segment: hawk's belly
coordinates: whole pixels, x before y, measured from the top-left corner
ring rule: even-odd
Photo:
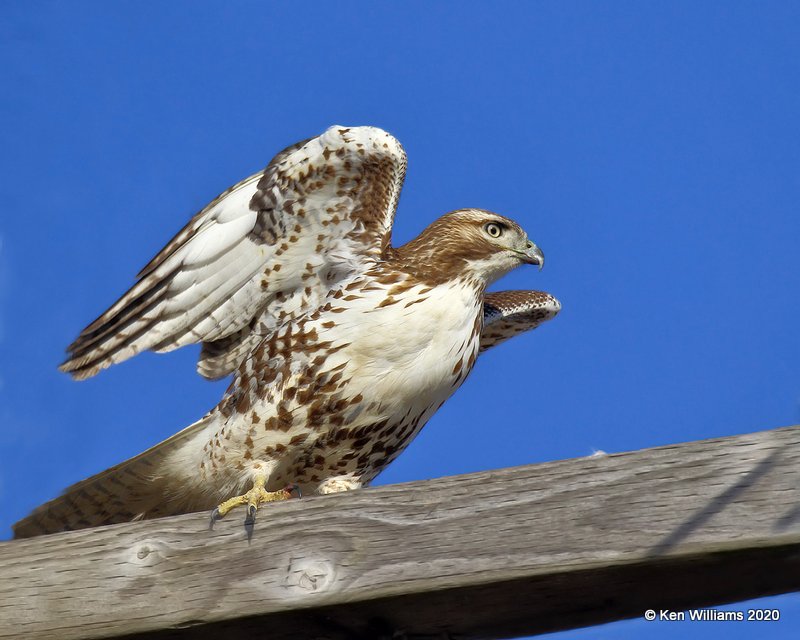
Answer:
[[[252,379],[242,372],[239,386],[252,396],[230,399],[236,410],[225,420],[225,426],[213,436],[209,454],[211,467],[224,471],[218,463],[223,458],[225,471],[236,471],[243,485],[249,481],[251,460],[268,463],[270,490],[295,482],[308,492],[330,477],[346,476],[369,482],[402,451],[445,400],[459,387],[471,369],[477,356],[482,318],[481,296],[470,289],[440,286],[421,295],[413,289],[385,305],[386,291],[360,298],[338,312],[335,306],[317,317],[299,320],[281,330],[263,347],[262,362],[253,365]]]

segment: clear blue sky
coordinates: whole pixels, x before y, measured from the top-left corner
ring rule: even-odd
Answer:
[[[501,283],[507,287],[547,289],[561,299],[564,311],[554,322],[482,357],[472,377],[379,481],[396,482],[586,455],[597,449],[615,452],[800,423],[800,298],[797,287],[800,187],[800,4],[792,2],[636,2],[269,3],[4,2],[0,39],[3,138],[0,237],[0,539],[10,536],[9,525],[68,485],[139,452],[195,420],[218,401],[226,384],[207,384],[193,373],[197,349],[139,357],[82,384],[55,371],[67,343],[131,283],[134,275],[189,217],[220,191],[262,166],[284,145],[320,132],[330,124],[381,126],[398,136],[411,161],[395,227],[395,241],[403,243],[446,210],[472,205],[492,209],[517,219],[548,255],[545,271],[520,270]],[[768,599],[784,611],[780,624],[649,624],[639,619],[560,635],[564,638],[800,638],[800,595]]]

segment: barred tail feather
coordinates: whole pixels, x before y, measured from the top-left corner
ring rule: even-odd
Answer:
[[[24,538],[79,529],[166,516],[193,510],[187,505],[178,503],[175,496],[170,494],[167,458],[186,442],[187,438],[197,434],[215,417],[212,413],[161,443],[130,459],[69,487],[62,495],[36,508],[30,515],[13,525],[14,538]]]

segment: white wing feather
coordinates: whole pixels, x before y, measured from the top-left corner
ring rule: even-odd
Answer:
[[[136,284],[83,332],[69,348],[70,356],[61,368],[81,380],[145,350],[167,351],[192,343],[204,343],[221,363],[198,368],[203,375],[214,378],[229,372],[242,357],[243,340],[254,341],[249,328],[258,317],[281,317],[287,299],[296,307],[298,292],[305,291],[304,301],[309,304],[323,297],[339,277],[365,267],[388,248],[394,213],[405,171],[405,155],[399,143],[385,131],[370,127],[331,127],[322,136],[291,146],[276,156],[264,172],[253,175],[226,191],[193,218],[142,271]],[[235,339],[220,343],[224,349],[213,344],[239,332]],[[236,354],[236,358],[218,358],[226,350]]]

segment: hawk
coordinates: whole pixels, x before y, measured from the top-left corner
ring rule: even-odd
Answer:
[[[305,493],[333,493],[365,486],[406,447],[432,415],[462,384],[482,351],[553,318],[561,308],[555,297],[540,291],[486,292],[487,286],[521,264],[544,265],[544,255],[513,220],[482,209],[464,209],[445,214],[404,246],[391,246],[391,228],[406,168],[406,156],[398,140],[378,128],[333,126],[319,136],[287,147],[263,170],[229,189],[196,215],[142,270],[135,285],[77,337],[60,369],[81,380],[145,350],[167,351],[192,343],[202,343],[197,371],[208,379],[236,374],[221,402],[197,422],[140,455],[77,484],[14,526],[16,538],[214,508],[213,517],[220,517],[236,506],[246,505],[246,523],[252,524],[259,504],[289,497],[293,486]]]

